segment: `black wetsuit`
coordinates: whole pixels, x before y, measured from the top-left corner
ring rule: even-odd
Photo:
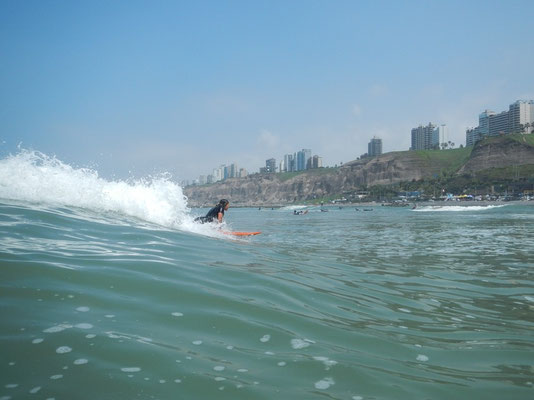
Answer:
[[[218,214],[221,213],[224,215],[224,209],[225,207],[223,205],[219,204],[208,211],[208,213],[204,216],[195,218],[195,222],[205,223],[208,222],[213,222],[214,220],[218,220]]]

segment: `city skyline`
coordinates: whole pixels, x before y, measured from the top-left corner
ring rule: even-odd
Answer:
[[[407,149],[399,149],[395,151],[410,150],[442,150],[451,149],[455,147],[472,146],[479,140],[485,136],[514,133],[529,133],[534,130],[534,100],[517,100],[509,105],[509,110],[498,113],[488,110],[479,114],[479,125],[475,128],[466,128],[465,143],[456,143],[449,140],[449,127],[445,124],[436,125],[431,122],[426,125],[421,124],[417,127],[411,129],[411,146]],[[271,158],[265,161],[265,166],[259,168],[259,173],[266,173],[299,171],[311,168],[323,167],[322,158],[317,155],[311,156],[311,149],[302,149],[301,151],[284,155],[280,163],[280,167],[276,167],[276,158]],[[359,156],[347,161],[350,161],[365,157],[373,157],[383,154],[383,140],[375,135],[367,144],[368,152]],[[227,178],[215,179],[209,179],[209,175],[200,175],[198,179],[192,179],[192,184],[213,183]],[[321,159],[316,161],[318,166],[308,165],[309,160],[316,157]],[[250,173],[244,169],[244,175],[240,174],[232,175],[228,177],[245,177]],[[295,162],[295,167],[288,169],[287,164]],[[186,186],[190,184],[188,180],[183,180],[182,184]],[[207,177],[205,183],[201,177]],[[224,163],[221,168],[227,167]],[[232,162],[231,166],[237,164]],[[249,174],[258,173],[254,171]]]
[[[317,150],[326,166],[345,163],[366,152],[369,138],[376,136],[384,140],[384,152],[409,149],[411,128],[429,121],[448,124],[450,140],[458,145],[464,143],[466,128],[476,126],[481,110],[503,110],[515,99],[533,99],[534,34],[526,17],[534,14],[534,4],[531,0],[499,1],[426,1],[420,0],[369,2],[274,1],[266,3],[245,1],[186,3],[164,1],[153,3],[118,0],[110,3],[92,2],[45,2],[31,0],[0,2],[0,50],[2,57],[0,108],[0,156],[17,153],[19,148],[41,151],[75,167],[90,167],[106,178],[123,179],[169,173],[177,182],[211,172],[212,168],[233,159],[250,172],[258,170],[273,154],[283,155],[303,146]]]

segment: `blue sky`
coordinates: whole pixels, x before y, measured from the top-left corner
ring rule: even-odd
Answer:
[[[534,99],[534,0],[440,1],[312,1],[29,1],[3,0],[0,5],[0,153],[17,152],[17,146],[42,151],[75,166],[91,166],[105,176],[119,178],[169,172],[178,180],[195,178],[222,164],[236,163],[254,173],[268,159],[309,147],[327,165],[350,161],[367,151],[367,143],[375,134],[383,139],[384,152],[409,149],[411,128],[429,122],[448,125],[452,142],[465,145],[465,128],[478,125],[478,114],[486,109],[502,111],[517,99]]]

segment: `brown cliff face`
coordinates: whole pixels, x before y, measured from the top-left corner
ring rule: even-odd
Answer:
[[[511,166],[534,164],[534,149],[527,140],[527,136],[520,136],[514,140],[507,135],[502,137],[491,138],[488,140],[478,142],[472,151],[470,159],[462,166],[458,172],[459,174],[476,172],[493,168],[501,168]]]
[[[281,179],[281,174],[258,174],[239,179],[231,179],[211,185],[187,187],[184,191],[189,200],[190,206],[207,206],[215,203],[221,198],[228,198],[233,204],[245,206],[286,204],[330,196],[340,195],[345,192],[353,192],[372,185],[384,185],[430,177],[434,173],[439,171],[439,167],[429,167],[427,162],[414,152],[397,152],[386,154],[377,158],[351,162],[346,164],[342,167],[334,169],[311,170],[285,180]]]
[[[534,136],[527,141],[523,136],[515,139],[509,137],[493,138],[478,143],[474,149],[468,148],[451,150],[390,152],[371,159],[352,161],[339,168],[329,168],[307,171],[288,178],[288,174],[257,174],[242,178],[229,179],[225,181],[205,186],[194,186],[185,188],[184,193],[188,198],[190,206],[213,206],[220,198],[227,198],[235,205],[247,206],[270,205],[281,205],[333,196],[339,196],[349,192],[355,192],[374,185],[390,185],[402,182],[416,181],[439,176],[444,172],[461,174],[514,165],[534,164],[534,147],[530,143],[534,142]]]

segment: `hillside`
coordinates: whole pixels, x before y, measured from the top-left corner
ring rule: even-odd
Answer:
[[[509,135],[501,137],[494,137],[480,142],[474,147],[447,150],[390,152],[374,158],[352,161],[338,168],[324,168],[296,173],[274,174],[256,174],[243,178],[230,179],[210,185],[187,187],[185,193],[191,206],[206,206],[214,203],[221,198],[228,198],[235,205],[247,206],[264,205],[279,205],[330,198],[353,194],[373,186],[390,186],[408,182],[415,182],[448,177],[460,176],[468,180],[470,175],[475,173],[480,177],[482,172],[498,169],[506,172],[506,167],[534,165],[534,135]],[[519,172],[513,170],[509,172],[511,180]]]

